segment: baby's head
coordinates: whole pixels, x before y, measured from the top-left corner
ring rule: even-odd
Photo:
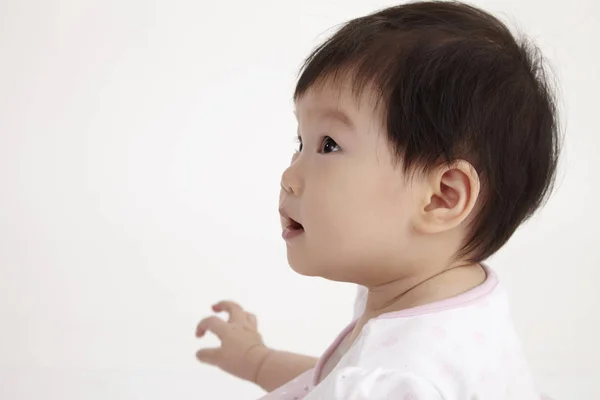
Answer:
[[[543,69],[543,60],[534,45],[517,42],[504,24],[483,11],[462,4],[429,2],[396,6],[349,22],[310,55],[303,66],[294,95],[300,146],[282,177],[281,208],[290,266],[302,274],[369,285],[375,285],[419,273],[434,273],[462,262],[481,262],[501,248],[520,225],[544,202],[552,185],[560,149],[553,97]]]

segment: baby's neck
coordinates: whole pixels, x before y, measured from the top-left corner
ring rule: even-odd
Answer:
[[[486,277],[485,271],[478,263],[462,263],[445,269],[440,272],[418,274],[401,278],[369,289],[365,312],[370,318],[374,318],[382,314],[411,308],[447,299],[468,291],[483,283]]]
[[[350,343],[353,343],[360,333],[365,324],[371,319],[386,313],[399,311],[447,299],[468,291],[482,284],[486,278],[486,272],[479,264],[470,263],[468,264],[459,264],[445,269],[441,272],[435,274],[407,277],[392,281],[379,286],[369,288],[365,311],[358,321],[349,338]]]

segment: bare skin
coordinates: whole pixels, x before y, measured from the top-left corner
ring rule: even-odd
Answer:
[[[200,362],[217,367],[239,378],[255,383],[268,392],[272,391],[293,379],[304,372],[313,368],[316,364],[318,358],[267,348],[258,330],[257,319],[253,314],[246,311],[237,303],[230,301],[222,301],[212,306],[214,313],[225,312],[229,315],[228,322],[216,316],[211,316],[204,319],[198,324],[196,331],[196,337],[201,338],[209,331],[215,334],[221,341],[221,346],[217,348],[203,348],[196,353],[196,357]]]

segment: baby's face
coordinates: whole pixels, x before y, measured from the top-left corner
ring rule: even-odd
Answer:
[[[408,254],[411,231],[411,217],[416,207],[410,185],[391,151],[381,118],[373,109],[370,93],[366,91],[359,106],[347,88],[340,90],[327,87],[319,90],[312,89],[295,104],[301,144],[290,165],[282,175],[281,205],[283,235],[287,245],[288,260],[293,270],[305,275],[322,277],[334,280],[368,284],[392,275],[394,266],[402,264],[402,257]]]

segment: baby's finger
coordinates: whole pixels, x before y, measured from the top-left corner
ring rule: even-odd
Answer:
[[[255,329],[257,329],[257,319],[255,315],[251,313],[248,313],[247,316],[247,318],[251,326]]]
[[[202,320],[198,325],[196,331],[196,336],[200,338],[207,332],[205,331],[211,331],[221,339],[225,332],[227,328],[227,323],[221,319],[215,316],[211,316]]]
[[[219,357],[219,353],[220,349],[218,348],[206,348],[208,349],[203,349],[199,350],[196,354],[196,358],[200,361],[211,365],[217,365],[218,363]]]
[[[213,306],[213,310],[216,312],[221,312],[223,311],[229,313],[229,322],[233,322],[242,321],[245,316],[245,312],[242,307],[238,304],[234,302],[230,301],[221,301]]]

